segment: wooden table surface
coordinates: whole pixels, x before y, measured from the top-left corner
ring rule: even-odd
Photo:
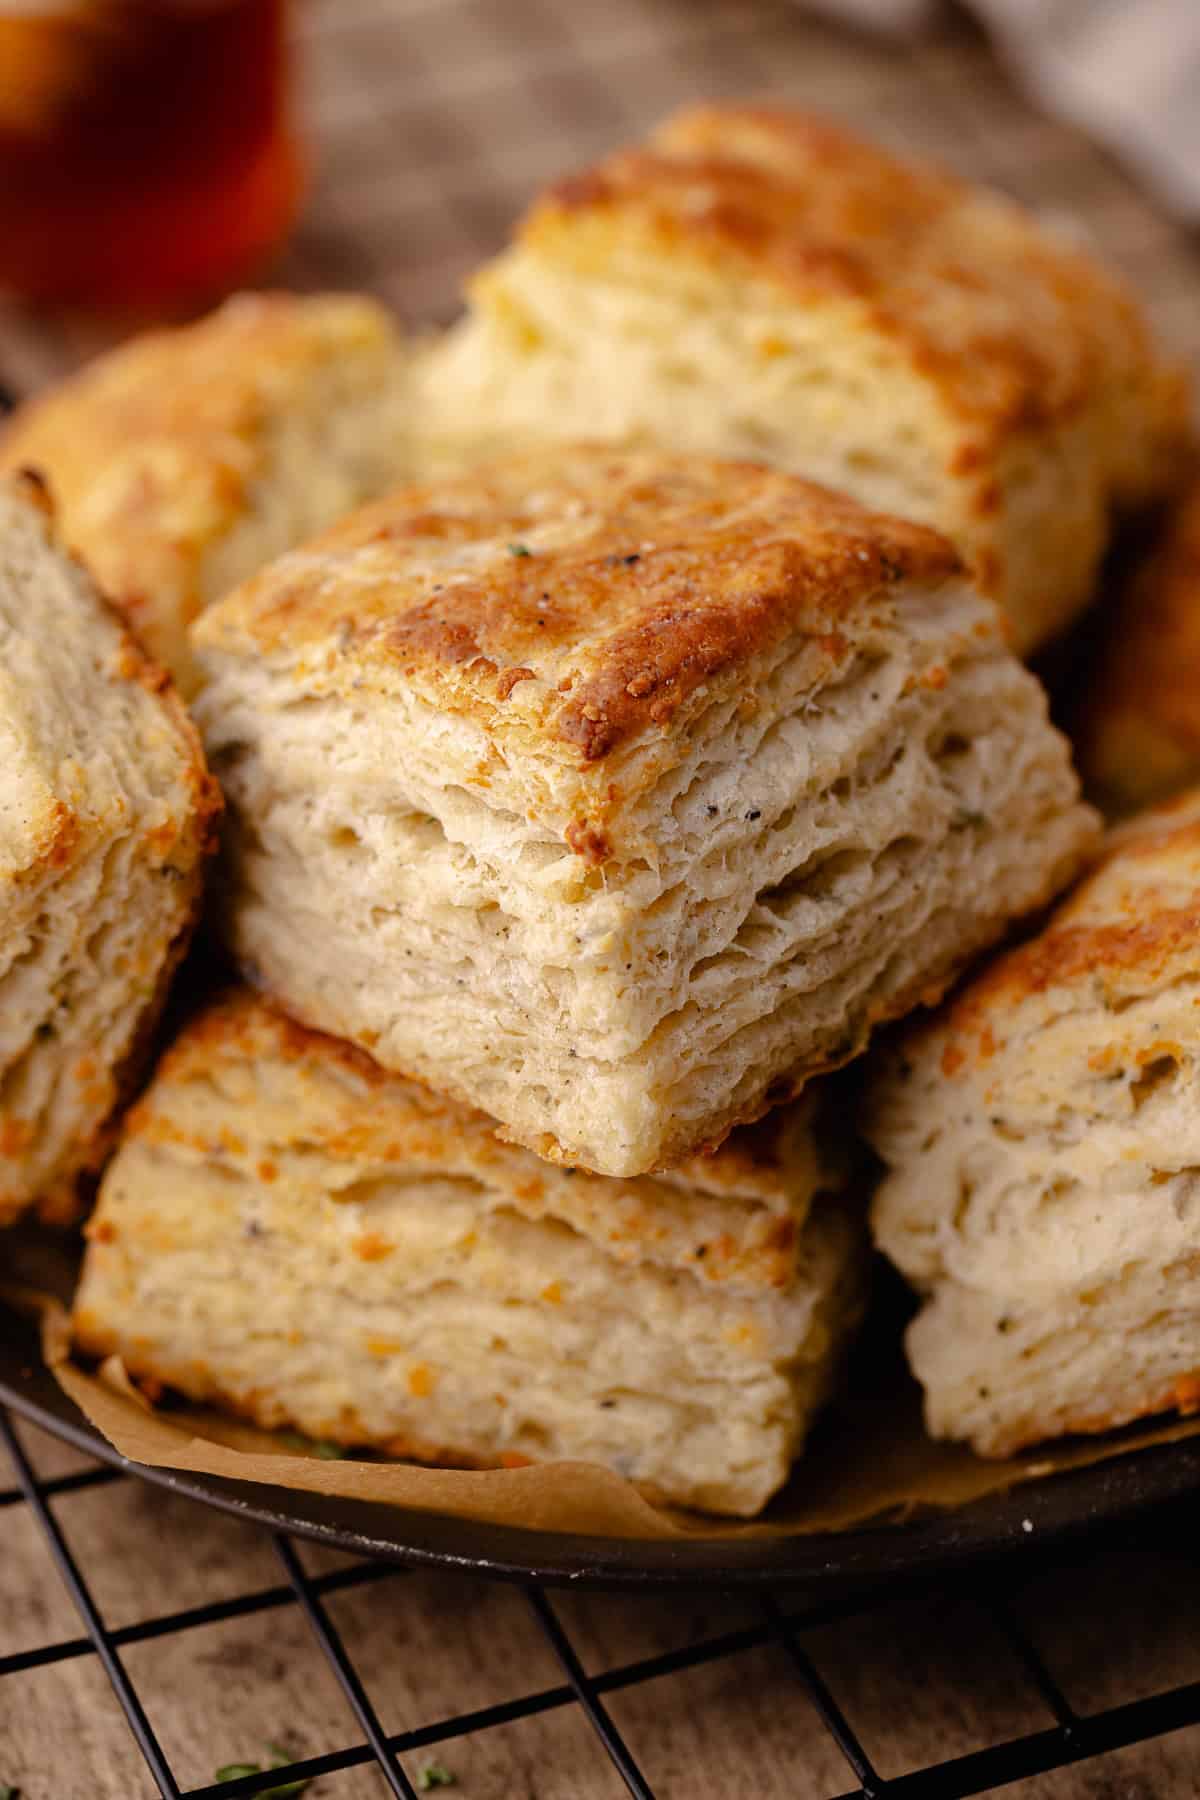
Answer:
[[[461,276],[494,247],[535,184],[639,130],[673,104],[702,94],[772,91],[857,121],[886,142],[934,155],[1081,227],[1138,281],[1167,339],[1200,358],[1200,251],[1085,140],[1034,115],[975,41],[961,33],[908,53],[853,39],[803,17],[784,0],[617,0],[555,8],[548,0],[309,0],[297,17],[315,182],[307,217],[273,279],[301,286],[366,286],[387,295],[414,323],[449,316]],[[1052,1717],[995,1617],[955,1580],[804,1634],[804,1645],[885,1778],[1050,1725]],[[127,1644],[123,1659],[182,1787],[204,1786],[222,1764],[260,1758],[271,1741],[310,1757],[362,1739],[298,1608],[293,1603]],[[127,1800],[156,1791],[95,1656],[84,1648],[35,1667],[37,1647],[79,1638],[81,1626],[30,1508],[13,1495],[0,1451],[0,1779],[30,1800]],[[682,1800],[815,1800],[856,1786],[782,1647],[753,1647],[610,1693],[609,1710],[657,1795]],[[1133,1527],[1119,1544],[1081,1550],[1019,1585],[1012,1602],[1072,1705],[1087,1713],[1200,1678],[1200,1569],[1186,1519]],[[413,1572],[332,1595],[327,1604],[388,1731],[402,1731],[561,1684],[563,1675],[519,1591]],[[281,1585],[271,1540],[256,1530],[127,1479],[62,1491],[53,1510],[110,1630]],[[465,1800],[595,1800],[624,1791],[577,1704],[565,1704],[437,1747]],[[568,1593],[554,1603],[591,1674],[761,1623],[754,1605],[707,1593],[668,1600]],[[1200,1791],[1200,1727],[1006,1788],[1031,1800],[1193,1800]],[[49,317],[0,302],[0,381],[28,392],[103,344],[115,327],[75,315]],[[309,1794],[343,1800],[386,1792],[381,1777],[364,1767],[318,1781]],[[40,1474],[51,1478],[84,1467],[84,1460],[31,1430],[20,1433]],[[340,1559],[303,1549],[307,1567],[328,1570]],[[414,1777],[432,1752],[404,1757]]]

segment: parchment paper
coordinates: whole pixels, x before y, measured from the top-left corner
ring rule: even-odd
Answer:
[[[1170,1419],[1095,1438],[1068,1440],[1045,1451],[1000,1462],[981,1460],[965,1448],[933,1442],[922,1429],[919,1391],[903,1364],[895,1327],[886,1319],[867,1332],[852,1362],[846,1390],[817,1429],[789,1484],[760,1519],[742,1524],[655,1506],[614,1471],[571,1461],[485,1472],[431,1469],[369,1457],[325,1460],[293,1438],[269,1434],[193,1405],[152,1406],[114,1357],[99,1369],[85,1368],[71,1358],[68,1316],[61,1298],[40,1288],[7,1286],[0,1293],[7,1303],[41,1315],[44,1357],[62,1388],[117,1450],[134,1462],[533,1529],[625,1538],[725,1537],[836,1532],[929,1510],[947,1510],[1021,1483],[1200,1434],[1200,1418]]]

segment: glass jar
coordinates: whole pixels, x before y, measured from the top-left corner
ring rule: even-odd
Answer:
[[[0,0],[0,290],[37,298],[139,307],[210,294],[233,282],[282,239],[293,219],[302,186],[301,161],[290,119],[285,0]]]

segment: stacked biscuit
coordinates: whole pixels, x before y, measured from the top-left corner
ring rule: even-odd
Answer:
[[[5,455],[62,465],[66,530],[118,587],[185,681],[229,815],[217,921],[249,983],[192,1019],[130,1114],[102,1187],[74,1321],[85,1351],[121,1354],[135,1376],[339,1443],[472,1465],[579,1456],[609,1463],[658,1497],[737,1515],[755,1513],[786,1478],[862,1310],[866,1232],[850,1172],[850,1129],[819,1078],[864,1051],[876,1026],[938,999],[970,960],[1068,884],[1094,845],[1094,824],[1038,685],[1008,647],[1048,638],[1085,599],[1111,510],[1161,489],[1182,426],[1178,379],[1158,364],[1126,296],[1005,204],[788,118],[705,108],[537,207],[521,246],[480,279],[474,312],[444,343],[400,354],[376,319],[329,301],[243,306],[152,348],[144,388],[135,347],[15,427]],[[203,429],[159,401],[171,352],[195,359],[200,341],[225,382]],[[108,490],[85,469],[83,425],[93,443],[127,443]],[[392,473],[424,476],[310,534],[383,485]],[[325,443],[316,421],[332,395],[345,415]]]
[[[783,1480],[861,1307],[862,1231],[816,1133],[815,1099],[754,1132],[736,1132],[863,1048],[874,1025],[938,994],[968,957],[1068,880],[1093,835],[1062,741],[1046,723],[1044,698],[942,539],[761,467],[657,452],[560,448],[396,492],[275,563],[206,613],[192,640],[205,679],[196,710],[231,812],[224,926],[242,967],[295,1025],[247,999],[202,1017],[161,1069],[106,1180],[75,1321],[82,1344],[193,1394],[327,1438],[455,1459],[600,1456],[657,1494],[722,1511],[755,1512]]]

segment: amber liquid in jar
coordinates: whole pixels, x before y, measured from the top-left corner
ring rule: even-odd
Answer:
[[[287,233],[300,195],[301,165],[289,118],[284,0],[0,0],[0,290],[36,298],[138,306],[212,294],[244,274]]]

